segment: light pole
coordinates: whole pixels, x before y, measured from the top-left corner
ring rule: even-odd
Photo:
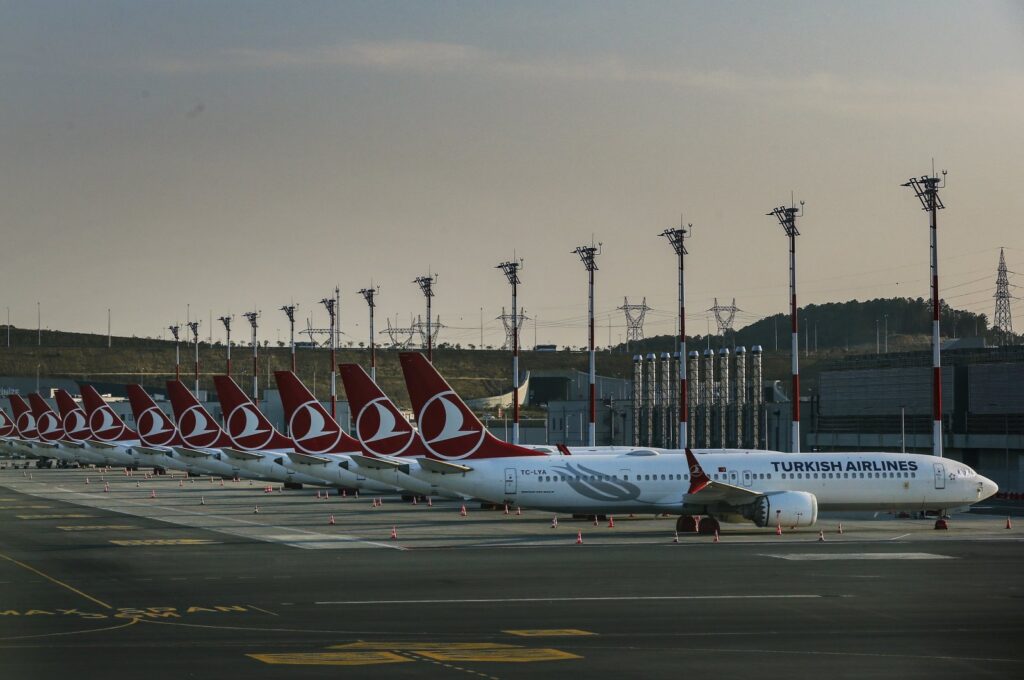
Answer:
[[[432,349],[433,339],[431,314],[432,304],[432,299],[434,295],[433,286],[436,282],[438,277],[437,274],[429,274],[426,276],[420,276],[412,281],[418,285],[426,299],[426,325],[427,357],[428,361],[432,362]]]
[[[371,281],[371,287],[362,289],[359,292],[364,298],[368,306],[369,313],[370,367],[370,377],[372,382],[376,383],[376,356],[375,333],[374,317],[375,311],[375,296],[379,293],[380,287],[373,287]]]
[[[280,310],[285,312],[289,320],[290,338],[291,362],[291,370],[294,374],[296,371],[296,351],[294,334],[295,320],[295,312],[299,304],[292,303],[281,307]]]
[[[231,376],[231,323],[234,317],[232,315],[228,316],[223,316],[218,318],[224,325],[226,332],[226,375]]]
[[[242,314],[251,323],[251,342],[253,355],[253,368],[252,399],[254,404],[258,405],[259,401],[258,396],[258,343],[257,336],[258,320],[261,314],[258,309],[253,311]]]
[[[330,371],[330,393],[331,413],[333,418],[336,418],[336,403],[337,399],[336,388],[336,332],[337,300],[338,290],[336,287],[335,292],[335,297],[322,299],[320,303],[324,305],[329,315],[330,321],[329,325]]]
[[[175,379],[180,381],[180,354],[179,337],[180,325],[177,324],[167,327],[174,339],[175,343]]]
[[[930,217],[931,275],[931,286],[933,311],[932,330],[933,374],[933,454],[940,458],[943,454],[942,429],[941,353],[940,336],[940,305],[938,275],[937,240],[937,211],[945,208],[939,196],[939,189],[945,188],[946,171],[943,169],[941,180],[933,171],[933,175],[912,178],[901,186],[912,188],[922,205],[923,210],[927,211]]]
[[[678,273],[679,335],[678,339],[679,351],[679,413],[678,448],[685,448],[689,446],[688,433],[688,398],[686,366],[685,303],[685,272],[684,268],[685,256],[688,252],[684,244],[684,240],[692,235],[692,224],[688,224],[686,228],[681,227],[664,230],[661,235],[668,239],[678,257]]]
[[[800,406],[798,322],[798,313],[796,289],[796,238],[799,234],[796,223],[797,217],[802,217],[804,202],[800,201],[801,208],[797,209],[792,203],[790,207],[781,206],[774,209],[768,216],[774,215],[778,220],[789,240],[789,267],[790,289],[791,323],[791,333],[792,415],[791,433],[792,443],[792,452],[800,453]]]
[[[198,399],[199,393],[199,369],[200,365],[199,360],[199,339],[198,330],[201,322],[197,320],[188,322],[187,324],[192,333],[195,347],[194,364],[195,389],[194,393]]]
[[[518,272],[523,268],[523,260],[521,259],[503,262],[495,267],[501,269],[506,276],[512,288],[512,356],[513,386],[513,415],[512,444],[518,444],[520,437],[519,376],[519,335],[520,317],[517,305],[517,294],[518,286],[521,282]]]
[[[579,246],[573,252],[579,256],[588,273],[588,338],[589,360],[589,396],[588,447],[596,447],[596,373],[594,323],[594,273],[598,268],[596,264],[595,257],[601,253],[601,243],[596,246]]]

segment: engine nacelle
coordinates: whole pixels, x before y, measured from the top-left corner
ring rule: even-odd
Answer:
[[[785,491],[761,496],[752,504],[750,519],[759,527],[769,527],[778,525],[791,526],[811,526],[816,523],[818,512],[818,505],[816,495],[807,492],[797,491]]]

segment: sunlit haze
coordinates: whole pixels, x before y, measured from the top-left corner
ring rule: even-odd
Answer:
[[[520,301],[528,317],[538,317],[537,342],[582,345],[586,342],[586,273],[572,249],[593,239],[604,244],[597,274],[598,345],[625,340],[623,314],[616,310],[626,296],[655,308],[647,317],[646,335],[670,333],[675,329],[676,271],[672,248],[658,234],[681,220],[694,225],[687,247],[688,331],[704,334],[707,308],[736,298],[739,326],[787,308],[787,241],[775,219],[765,215],[791,198],[807,201],[800,226],[798,284],[801,304],[900,296],[928,298],[928,217],[910,191],[899,186],[911,176],[948,169],[939,219],[940,287],[949,305],[991,315],[999,247],[1005,247],[1009,270],[1024,273],[1024,4],[1004,2],[5,3],[0,8],[0,221],[2,229],[3,302],[16,326],[35,328],[39,301],[43,328],[105,332],[111,307],[114,334],[159,337],[189,307],[215,339],[224,337],[216,317],[260,308],[260,338],[273,341],[287,334],[280,306],[298,302],[302,328],[311,311],[316,326],[326,325],[320,300],[340,284],[345,341],[365,341],[367,308],[357,291],[378,284],[378,328],[425,312],[414,277],[437,272],[435,310],[446,327],[441,342],[479,344],[482,315],[485,345],[501,345],[502,324],[494,318],[511,305],[510,286],[495,265],[514,256],[524,258]],[[524,344],[534,344],[534,322],[524,326]],[[1013,315],[1024,325],[1024,306],[1014,300]]]

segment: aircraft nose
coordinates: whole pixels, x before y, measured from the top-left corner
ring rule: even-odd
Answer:
[[[985,499],[994,496],[998,491],[998,485],[990,479],[981,476],[981,483],[982,487],[981,492],[981,499]]]

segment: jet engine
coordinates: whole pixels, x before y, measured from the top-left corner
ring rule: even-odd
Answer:
[[[811,526],[816,523],[818,512],[818,505],[816,496],[808,492],[794,491],[786,491],[760,496],[749,508],[750,515],[748,519],[752,520],[757,527],[767,527],[779,525],[791,526]]]

